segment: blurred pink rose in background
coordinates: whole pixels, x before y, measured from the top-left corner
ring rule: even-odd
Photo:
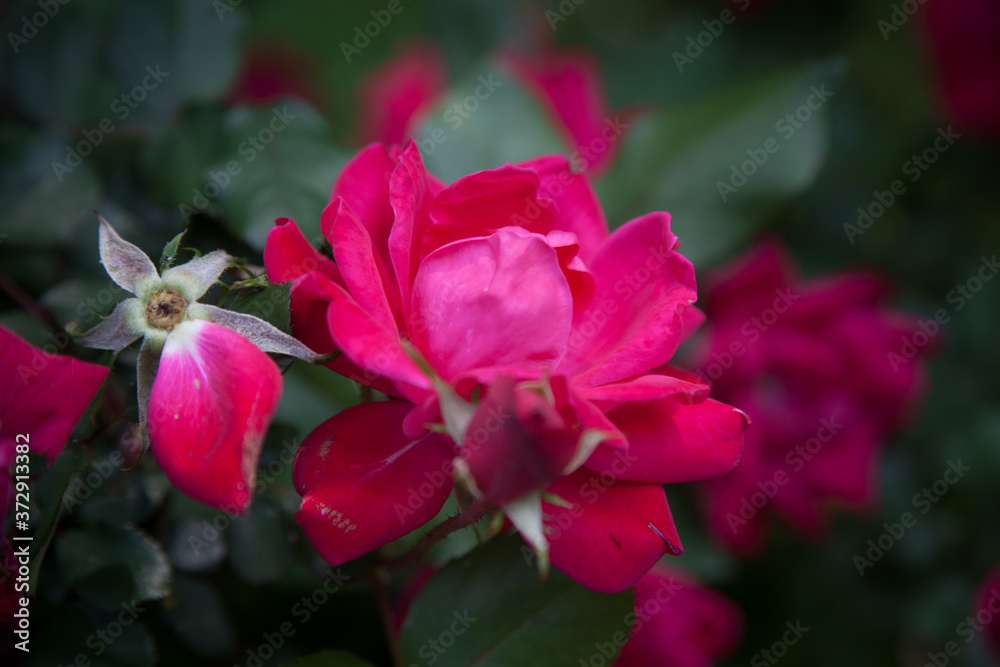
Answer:
[[[636,583],[635,620],[631,636],[620,655],[615,667],[710,667],[716,661],[727,657],[737,648],[743,631],[743,613],[733,602],[718,592],[701,586],[692,575],[682,570],[659,563]]]
[[[712,529],[727,544],[740,552],[759,548],[764,540],[764,516],[775,512],[806,535],[817,536],[825,530],[824,503],[833,499],[860,506],[872,501],[878,450],[920,390],[922,373],[919,355],[941,329],[931,317],[918,330],[915,317],[894,313],[884,305],[884,285],[877,276],[861,273],[838,274],[806,280],[798,279],[784,250],[776,243],[765,243],[737,259],[712,284],[707,293],[706,310],[709,326],[698,357],[701,374],[713,382],[712,395],[747,412],[751,419],[740,464],[732,473],[704,482],[703,489]]]
[[[994,0],[927,0],[925,25],[946,105],[955,122],[966,129],[996,133],[1000,133],[1000,4]]]

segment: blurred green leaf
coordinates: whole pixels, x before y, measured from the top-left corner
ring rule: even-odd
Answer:
[[[185,575],[178,575],[175,581],[173,593],[164,603],[164,618],[167,623],[185,644],[199,653],[215,657],[225,656],[232,652],[235,642],[235,633],[227,612],[218,594],[212,587],[198,579]]]
[[[39,515],[34,520],[34,525],[31,570],[32,581],[38,582],[41,565],[52,538],[63,503],[63,496],[72,478],[86,467],[86,457],[79,447],[66,447],[39,478],[35,486],[36,507]]]
[[[413,602],[401,632],[401,650],[406,662],[425,663],[433,657],[436,664],[445,667],[470,665],[536,667],[574,667],[589,660],[597,642],[611,642],[614,636],[627,637],[631,629],[625,620],[633,607],[633,594],[629,592],[611,595],[596,593],[577,584],[560,572],[552,571],[546,583],[540,584],[534,558],[526,560],[522,553],[523,542],[517,537],[495,539],[467,556],[450,563],[429,581]]]
[[[0,135],[0,207],[4,212],[3,225],[4,243],[27,245],[45,245],[69,240],[80,225],[93,219],[92,211],[98,204],[99,184],[86,159],[67,162],[67,142],[55,136],[37,136],[29,138],[22,130],[7,128]]]
[[[278,580],[286,570],[291,562],[292,556],[287,529],[278,510],[263,498],[257,498],[251,505],[246,514],[235,519],[226,535],[229,546],[229,559],[235,570],[243,579],[252,584],[261,584]]]
[[[224,110],[216,108],[198,108],[186,111],[170,125],[162,127],[142,145],[140,161],[147,178],[150,195],[164,205],[176,207],[183,202],[191,202],[201,185],[202,175],[221,158]]]
[[[230,156],[206,174],[201,196],[191,200],[183,212],[186,217],[198,209],[204,209],[218,198],[225,212],[223,221],[231,231],[257,249],[263,249],[265,237],[279,217],[293,218],[309,240],[320,237],[320,216],[327,203],[331,188],[347,158],[335,145],[328,124],[316,111],[301,102],[287,101],[268,108],[239,107],[231,110],[226,118],[225,155]]]
[[[56,555],[61,575],[70,584],[84,580],[104,568],[118,565],[127,567],[135,584],[135,595],[139,601],[163,598],[170,591],[171,569],[168,558],[159,543],[135,529],[127,526],[96,525],[85,529],[74,529],[60,535],[56,543]]]
[[[371,667],[371,663],[363,660],[352,654],[341,651],[324,651],[301,659],[289,664],[288,667]]]
[[[149,0],[145,2],[121,2],[116,8],[105,44],[113,73],[124,97],[120,106],[119,121],[165,117],[176,112],[184,104],[213,102],[226,94],[239,67],[240,41],[243,25],[239,13],[218,15],[213,3],[196,0]]]
[[[477,76],[453,87],[448,96],[428,118],[415,137],[428,170],[447,184],[474,172],[498,167],[508,162],[514,163],[545,154],[554,153],[570,154],[552,122],[536,100],[531,96],[511,77],[484,61]]]
[[[696,263],[719,258],[746,241],[764,220],[792,197],[808,189],[826,160],[830,106],[836,103],[843,66],[835,59],[735,85],[719,93],[635,119],[629,128],[614,167],[599,187],[612,227],[650,211],[663,210],[672,213],[672,229],[682,241],[684,254]],[[811,95],[814,109],[805,106]]]

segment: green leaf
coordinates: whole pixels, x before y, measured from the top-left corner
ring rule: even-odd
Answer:
[[[222,98],[227,92],[238,70],[240,54],[239,43],[243,26],[239,15],[228,15],[221,21],[212,3],[195,0],[150,0],[146,2],[121,2],[116,9],[106,41],[106,47],[115,79],[125,97],[116,108],[119,120],[131,122],[152,118],[161,119],[172,115],[184,104],[213,102]]]
[[[288,665],[288,667],[371,667],[371,663],[363,660],[352,654],[341,651],[324,651],[301,659]]]
[[[291,334],[290,323],[290,283],[271,284],[262,289],[253,288],[240,291],[227,309],[237,312],[252,315],[261,319],[276,327],[285,333]]]
[[[290,564],[293,557],[288,538],[289,531],[285,526],[280,513],[263,498],[258,498],[250,507],[246,514],[235,519],[227,534],[229,546],[229,559],[235,570],[243,579],[252,584],[261,584],[279,580]]]
[[[331,131],[325,120],[313,109],[300,101],[287,101],[266,109],[239,107],[231,110],[226,120],[225,154],[230,157],[205,174],[204,197],[190,202],[194,208],[204,208],[218,200],[224,210],[223,222],[236,234],[258,249],[262,249],[267,235],[277,218],[292,217],[309,240],[321,239],[320,216],[327,203],[331,188],[347,158],[335,145]]]
[[[188,109],[171,124],[154,133],[142,146],[140,158],[150,193],[156,200],[166,206],[177,207],[182,202],[191,202],[201,187],[202,175],[222,157],[222,138],[224,110],[215,108]]]
[[[37,481],[34,496],[37,500],[38,517],[34,519],[31,567],[31,579],[37,584],[39,580],[40,568],[54,532],[60,512],[64,504],[63,497],[72,478],[86,468],[87,461],[83,451],[77,447],[70,446],[64,449]]]
[[[171,267],[176,259],[180,242],[187,231],[186,229],[174,237],[171,241],[166,244],[163,249],[159,261],[159,269],[160,273]]]
[[[53,136],[29,138],[20,130],[6,130],[0,136],[0,203],[0,208],[4,211],[3,232],[6,236],[2,242],[23,245],[43,245],[71,241],[80,226],[93,220],[92,210],[98,205],[99,184],[86,158],[67,167],[66,147],[70,142]]]
[[[614,166],[598,189],[613,227],[649,211],[664,210],[672,213],[672,229],[682,241],[683,253],[696,263],[717,258],[744,242],[779,207],[812,184],[826,160],[830,110],[837,98],[842,70],[839,60],[825,62],[739,84],[714,95],[666,109],[632,122]],[[812,111],[804,122],[789,123],[785,118],[807,103],[813,88],[823,86],[834,95]],[[744,169],[750,176],[732,173]]]
[[[448,97],[428,119],[418,134],[418,144],[428,170],[448,184],[465,175],[550,153],[569,154],[569,150],[552,123],[538,103],[511,78],[483,63],[481,75],[453,88]],[[478,89],[480,97],[474,95]]]
[[[235,633],[227,612],[219,596],[213,588],[196,578],[185,575],[177,575],[173,593],[164,603],[164,618],[167,623],[186,645],[202,654],[215,657],[224,657],[232,652],[235,642]]]
[[[81,582],[103,569],[114,566],[124,566],[130,573],[135,586],[135,596],[138,601],[163,598],[170,591],[171,571],[169,560],[159,543],[134,528],[102,525],[96,525],[85,529],[74,529],[62,534],[56,542],[57,551],[56,555],[61,575],[70,584]]]
[[[629,592],[611,595],[596,593],[577,584],[560,572],[553,571],[545,584],[540,584],[533,559],[526,560],[522,554],[524,543],[517,537],[495,539],[467,556],[450,563],[432,578],[413,602],[401,634],[401,650],[406,662],[422,664],[433,654],[439,667],[475,665],[498,667],[512,665],[523,667],[576,667],[582,659],[585,663],[595,651],[595,642],[612,642],[615,635],[627,637],[631,627],[626,621],[633,607],[633,594]]]

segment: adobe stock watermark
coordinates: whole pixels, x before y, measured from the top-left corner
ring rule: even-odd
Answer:
[[[185,223],[189,223],[192,216],[208,209],[211,201],[218,197],[234,178],[241,174],[244,166],[250,163],[276,139],[274,138],[290,125],[291,121],[297,118],[296,114],[289,112],[286,105],[279,109],[275,107],[271,109],[271,117],[268,122],[254,133],[248,135],[237,147],[237,153],[243,160],[231,159],[218,171],[210,170],[207,183],[201,188],[193,188],[193,196],[190,203],[183,203],[178,206]]]
[[[417,653],[419,657],[423,658],[426,665],[433,665],[455,644],[458,638],[465,634],[468,630],[479,618],[470,615],[469,610],[465,609],[462,613],[453,612],[453,620],[447,628],[441,631],[438,636],[427,641],[419,647]],[[410,663],[409,667],[420,667],[415,663]]]
[[[941,308],[935,311],[934,317],[918,322],[919,330],[900,337],[901,345],[898,352],[887,352],[887,360],[894,372],[898,373],[900,369],[914,359],[920,351],[928,346],[933,338],[940,333],[942,326],[950,322],[952,317],[947,308]],[[990,257],[983,256],[978,270],[965,281],[956,285],[946,296],[946,302],[953,305],[956,313],[962,310],[988,282],[992,280],[1000,270],[1000,266],[995,254]]]
[[[648,597],[641,606],[637,606],[623,617],[623,624],[627,630],[614,632],[607,642],[594,642],[595,651],[587,658],[580,658],[578,667],[604,667],[613,664],[613,660],[630,639],[640,633],[651,620],[662,612],[684,586],[672,577],[661,579],[654,594]]]
[[[864,554],[856,554],[852,560],[861,577],[865,576],[866,570],[872,567],[903,538],[908,530],[916,525],[918,518],[913,512],[908,511],[901,514],[897,522],[883,524],[884,532],[876,538],[869,539]],[[949,460],[941,478],[914,495],[911,500],[912,506],[919,511],[920,515],[926,515],[972,467],[962,465],[960,458],[953,462]]]
[[[453,104],[443,112],[441,118],[448,126],[451,131],[456,131],[480,108],[481,104],[490,98],[496,90],[502,86],[505,82],[503,78],[494,71],[477,77],[478,84],[471,93]],[[446,142],[449,136],[447,131],[442,126],[438,125],[417,140],[417,145],[424,157],[432,156],[435,152],[438,146]]]
[[[25,15],[22,19],[19,32],[8,32],[7,37],[15,54],[32,39],[58,14],[62,6],[67,5],[71,0],[38,0],[37,5],[41,11],[35,12],[29,16]]]
[[[721,11],[718,18],[701,22],[705,29],[694,35],[687,36],[685,51],[674,51],[672,55],[673,61],[677,67],[679,73],[683,74],[685,67],[690,65],[708,49],[723,32],[727,26],[735,22],[737,15],[732,9],[726,8]],[[752,0],[731,0],[737,7],[738,11],[743,12],[750,6]]]
[[[552,31],[557,30],[559,23],[566,21],[586,0],[562,0],[555,9],[546,9],[544,13],[550,27]]]
[[[780,135],[781,140],[772,136],[763,141],[760,147],[749,148],[745,151],[749,158],[738,165],[731,165],[729,178],[725,181],[717,181],[716,186],[722,200],[724,202],[746,184],[749,179],[765,166],[771,156],[779,152],[782,146],[781,141],[790,141],[798,130],[802,129],[835,93],[826,89],[826,84],[811,86],[808,94],[801,105],[777,120],[774,125],[774,130]]]
[[[994,619],[1000,612],[1000,590],[993,588],[988,592],[988,597],[982,606],[972,615],[968,616],[955,627],[955,635],[964,640],[964,644],[959,644],[956,640],[949,641],[943,646],[941,651],[927,653],[928,662],[924,663],[923,667],[945,667],[950,664],[951,659],[959,656],[965,646],[974,641],[978,635],[988,628]]]
[[[117,127],[111,115],[99,120],[96,128],[82,130],[83,139],[74,146],[66,145],[66,158],[63,162],[53,161],[51,165],[58,181],[62,182],[64,176],[69,174],[82,163],[83,159],[90,155]],[[145,67],[146,74],[141,82],[128,91],[124,92],[113,100],[110,105],[110,111],[119,122],[125,121],[134,110],[169,76],[171,72],[161,71],[161,65]]]
[[[801,619],[797,619],[794,624],[790,621],[786,622],[785,627],[787,628],[780,639],[776,641],[769,647],[760,651],[752,657],[750,663],[752,667],[764,667],[777,664],[788,652],[789,648],[797,644],[802,637],[811,629],[802,625]]]
[[[298,626],[303,626],[352,578],[342,573],[339,567],[335,570],[329,568],[322,583],[309,596],[304,596],[291,607],[290,613],[298,622]],[[262,640],[257,646],[247,649],[245,660],[233,667],[263,667],[289,639],[297,633],[298,627],[290,621],[283,621],[274,632],[265,632],[262,636]]]
[[[849,242],[854,245],[856,237],[863,235],[907,191],[906,183],[901,179],[894,179],[886,191],[875,190],[872,194],[874,200],[863,206],[859,206],[857,210],[858,217],[855,223],[844,223],[843,228]],[[942,155],[962,136],[949,127],[937,129],[937,135],[931,145],[918,154],[913,154],[901,167],[902,174],[909,177],[909,183],[916,183]]]
[[[776,297],[770,307],[764,309],[759,315],[750,318],[740,327],[741,340],[732,340],[728,347],[721,352],[713,352],[711,360],[704,368],[699,370],[699,374],[712,380],[717,380],[728,370],[733,366],[736,360],[746,353],[748,346],[754,344],[778,321],[780,316],[786,313],[802,295],[793,292],[791,287],[775,289]]]
[[[892,34],[900,30],[910,19],[926,2],[926,0],[905,0],[902,2],[891,5],[892,10],[888,17],[880,19],[875,23],[883,38],[883,40],[887,42]]]
[[[756,484],[758,489],[748,497],[744,496],[741,500],[738,515],[731,512],[727,513],[726,520],[734,536],[739,529],[756,517],[757,513],[767,506],[784,486],[791,480],[791,474],[785,468],[780,468],[773,473],[770,479],[762,481],[758,480]],[[822,451],[825,445],[832,441],[844,427],[835,417],[821,419],[821,425],[816,434],[787,452],[784,461],[793,474],[797,474]]]
[[[372,40],[378,37],[384,29],[388,27],[394,16],[399,15],[405,7],[400,0],[389,0],[385,8],[377,10],[369,10],[372,20],[360,25],[355,25],[353,33],[353,39],[351,43],[340,41],[339,47],[349,65],[352,59],[361,53],[361,51],[370,45]]]

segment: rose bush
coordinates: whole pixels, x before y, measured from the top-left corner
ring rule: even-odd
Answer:
[[[291,219],[279,220],[268,236],[264,262],[271,282],[292,282],[292,332],[314,350],[343,352],[329,367],[396,400],[372,402],[345,410],[318,427],[304,442],[295,463],[295,484],[304,497],[297,517],[314,546],[333,564],[345,562],[407,534],[435,516],[451,492],[453,473],[493,505],[501,505],[532,545],[544,552],[551,536],[551,563],[581,583],[601,592],[628,588],[665,553],[682,551],[661,484],[700,479],[728,471],[738,460],[746,417],[739,411],[708,398],[708,385],[667,365],[680,343],[700,321],[693,268],[677,249],[668,214],[657,211],[628,222],[612,234],[586,177],[572,172],[565,158],[552,156],[472,174],[446,186],[427,172],[413,142],[402,148],[371,144],[347,164],[334,186],[321,220],[322,233],[332,246],[333,261],[311,246]],[[443,423],[449,435],[427,427]]]

